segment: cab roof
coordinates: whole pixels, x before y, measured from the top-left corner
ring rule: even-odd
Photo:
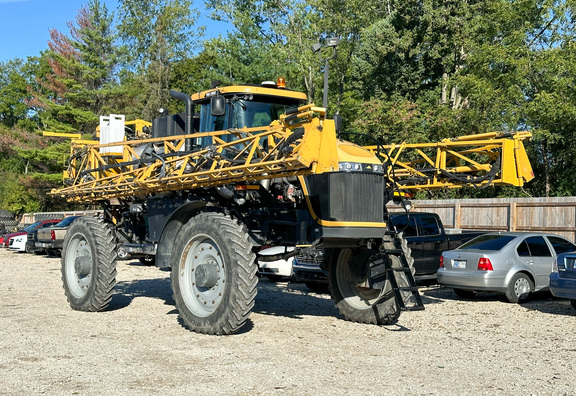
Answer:
[[[219,91],[222,94],[250,94],[272,96],[305,101],[307,97],[305,93],[285,89],[265,87],[258,85],[231,85],[233,86],[219,87],[192,95],[192,100],[196,101],[211,97]]]

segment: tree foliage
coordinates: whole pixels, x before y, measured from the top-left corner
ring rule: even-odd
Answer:
[[[221,80],[224,84],[253,83],[285,77],[290,88],[306,92],[311,102],[322,103],[324,65],[333,53],[330,47],[313,53],[311,45],[336,36],[342,40],[330,62],[328,113],[343,116],[346,130],[365,133],[388,143],[437,141],[447,137],[491,131],[531,130],[534,136],[528,150],[537,178],[523,190],[500,188],[489,193],[504,196],[516,194],[541,195],[576,195],[574,158],[576,154],[576,2],[548,0],[362,0],[205,0],[213,19],[228,22],[230,31],[203,41],[192,0],[120,0],[118,10],[112,14],[100,0],[87,0],[66,34],[52,29],[48,49],[37,56],[0,63],[0,177],[8,181],[0,186],[0,206],[19,212],[52,205],[42,193],[57,183],[68,145],[40,138],[36,130],[93,132],[99,116],[114,113],[126,114],[127,118],[154,118],[161,106],[176,112],[180,105],[169,99],[168,89],[176,89],[190,94],[209,88],[211,80]],[[463,190],[420,194],[437,197],[482,196],[487,191]]]

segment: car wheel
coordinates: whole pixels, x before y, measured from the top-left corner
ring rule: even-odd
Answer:
[[[522,273],[516,273],[512,278],[508,285],[505,293],[507,298],[509,302],[516,303],[520,303],[525,302],[528,298],[530,294],[534,289],[534,285],[532,281],[526,274]]]
[[[477,291],[461,289],[456,288],[452,290],[454,291],[454,292],[458,297],[466,299],[471,299],[475,297],[477,293],[475,292]]]
[[[576,299],[570,299],[570,303],[575,310],[576,308]]]

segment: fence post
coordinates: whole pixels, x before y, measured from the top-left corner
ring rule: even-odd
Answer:
[[[509,207],[509,217],[508,221],[509,227],[509,231],[516,231],[517,225],[517,206],[516,202],[512,201],[511,200]]]
[[[454,228],[457,229],[461,229],[461,222],[462,218],[461,211],[461,205],[459,201],[456,201],[454,208]]]

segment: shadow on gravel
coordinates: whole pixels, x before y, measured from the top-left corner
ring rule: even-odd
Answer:
[[[110,304],[107,310],[112,311],[124,308],[130,305],[133,300],[138,297],[144,297],[162,299],[166,305],[174,306],[174,301],[172,297],[172,293],[169,276],[169,272],[167,272],[167,277],[163,279],[149,279],[117,282],[112,299]],[[149,266],[144,265],[137,261],[123,262],[123,265],[138,267],[148,268]],[[177,313],[175,309],[168,313]]]
[[[168,279],[152,279],[123,282],[118,282],[115,288],[115,293],[107,310],[112,311],[124,308],[130,305],[133,300],[138,297],[158,298],[164,301],[166,305],[170,305],[174,306],[174,302],[170,285],[170,280]]]
[[[328,294],[319,294],[309,291],[303,284],[283,283],[277,283],[262,279],[258,283],[258,292],[252,312],[266,315],[283,316],[290,318],[301,318],[305,315],[314,316],[333,316],[338,315],[333,303]],[[167,277],[163,279],[149,279],[118,282],[115,288],[113,297],[107,310],[112,311],[118,310],[128,307],[135,298],[142,297],[153,298],[163,300],[165,305],[174,307],[175,303],[172,294],[169,275],[167,271]],[[138,266],[147,267],[137,262],[126,263],[131,266]],[[167,313],[170,314],[177,314],[176,308]],[[247,327],[252,326],[247,323]]]
[[[466,299],[458,297],[451,288],[447,288],[440,286],[426,288],[421,288],[420,291],[425,305],[441,303],[445,300],[469,302],[472,303],[477,302],[498,301],[504,304],[514,304],[507,301],[504,293],[490,292],[478,292],[474,298]],[[571,305],[568,300],[559,298],[553,297],[549,291],[541,291],[532,294],[527,302],[521,304],[521,306],[529,310],[542,312],[548,314],[571,316],[576,316],[576,311]]]
[[[333,303],[328,294],[321,294],[309,291],[305,285],[297,283],[277,283],[269,281],[265,279],[260,279],[258,287],[258,292],[252,312],[266,315],[281,316],[291,318],[300,319],[304,316],[337,316],[337,311]]]
[[[570,304],[569,300],[554,297],[548,292],[544,292],[539,295],[535,295],[527,302],[522,305],[527,309],[548,314],[569,316],[573,317],[576,316],[576,311]]]

